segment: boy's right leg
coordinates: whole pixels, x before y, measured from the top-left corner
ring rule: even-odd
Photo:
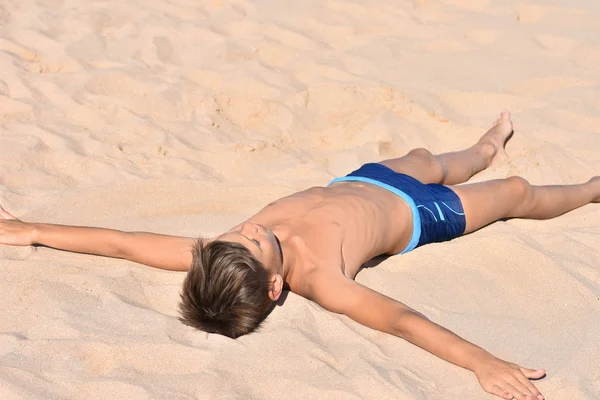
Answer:
[[[591,202],[600,203],[600,175],[583,184],[569,185],[535,186],[530,185],[524,178],[516,177],[451,187],[461,200],[465,212],[466,222],[465,235],[500,219],[509,218],[550,219],[582,206]]]
[[[508,112],[503,112],[501,116],[487,133],[481,137],[477,143],[469,148],[461,151],[434,155],[425,149],[415,149],[402,157],[379,162],[397,172],[411,176],[425,184],[434,183],[439,183],[447,185],[453,185],[467,181],[472,176],[488,167],[496,156],[504,153],[504,145],[514,129]]]

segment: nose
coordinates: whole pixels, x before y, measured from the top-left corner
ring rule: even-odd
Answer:
[[[247,222],[242,225],[241,230],[242,233],[249,233],[253,234],[257,232],[259,230],[252,224]]]

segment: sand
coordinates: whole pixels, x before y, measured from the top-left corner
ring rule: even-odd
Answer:
[[[361,163],[398,156],[417,146],[437,152],[457,150],[472,144],[504,108],[512,110],[516,133],[506,148],[510,157],[475,177],[474,181],[520,175],[538,184],[583,182],[600,172],[600,3],[594,0],[552,1],[477,0],[347,1],[99,1],[26,0],[0,2],[0,204],[23,220],[153,231],[184,236],[214,236],[247,218],[269,201],[349,172]],[[124,261],[41,248],[0,248],[0,397],[4,399],[103,398],[298,399],[488,399],[473,374],[438,359],[400,339],[365,328],[291,293],[270,316],[260,332],[235,340],[194,331],[177,321],[177,301],[184,274],[153,269]],[[549,399],[600,399],[600,206],[589,205],[548,222],[508,220],[451,242],[427,246],[359,273],[356,280],[401,301],[502,358],[533,368],[547,368],[547,377],[536,384]]]

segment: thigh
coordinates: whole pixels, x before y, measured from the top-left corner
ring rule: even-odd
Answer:
[[[434,155],[425,149],[414,149],[404,156],[399,158],[385,160],[378,163],[381,164],[399,173],[405,174],[410,176],[425,184],[434,183],[441,183],[444,175],[444,170]]]
[[[520,188],[520,184],[516,179],[510,178],[484,182],[450,187],[460,198],[465,213],[466,223],[465,234],[472,232],[498,220],[509,217],[514,209],[521,203],[522,194]]]

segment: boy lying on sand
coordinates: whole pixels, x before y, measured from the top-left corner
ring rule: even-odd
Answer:
[[[445,360],[474,372],[485,391],[506,399],[530,400],[543,397],[529,379],[544,377],[544,370],[527,369],[500,359],[429,320],[424,315],[397,301],[361,285],[354,280],[362,265],[376,256],[404,253],[424,244],[448,240],[474,231],[502,218],[550,219],[591,202],[600,202],[600,177],[595,177],[585,184],[554,186],[531,186],[524,178],[514,177],[480,183],[456,186],[490,165],[494,158],[504,152],[504,145],[513,131],[509,113],[505,111],[491,129],[473,146],[464,151],[435,155],[424,149],[413,150],[403,157],[365,165],[347,176],[335,179],[326,187],[314,187],[273,202],[245,222],[210,240],[93,228],[22,222],[0,207],[0,243],[11,245],[39,244],[59,249],[126,259],[151,266],[170,270],[189,271],[183,285],[180,308],[183,322],[199,329],[236,338],[255,330],[285,288],[314,301],[327,310],[345,315],[364,325],[402,338]]]

